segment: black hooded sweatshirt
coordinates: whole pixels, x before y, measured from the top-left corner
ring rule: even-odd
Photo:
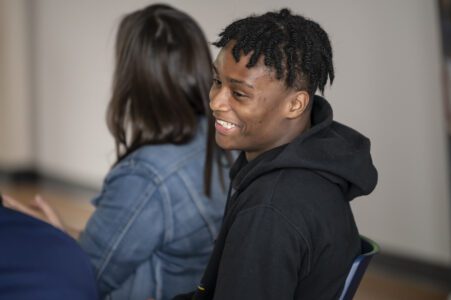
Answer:
[[[349,203],[355,197],[368,194],[375,188],[378,173],[372,163],[369,140],[353,129],[334,121],[331,107],[325,99],[315,96],[312,112],[312,127],[290,143],[270,150],[248,163],[243,152],[231,168],[231,184],[222,227],[201,283],[192,299],[236,300],[240,299],[253,300],[307,300],[338,299],[353,260],[361,252],[358,232]]]

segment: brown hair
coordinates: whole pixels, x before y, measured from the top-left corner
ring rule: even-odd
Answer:
[[[214,125],[208,105],[209,101],[208,92],[211,84],[212,68],[211,57],[206,39],[198,24],[188,15],[167,5],[156,4],[126,15],[120,23],[116,39],[115,69],[112,94],[107,113],[107,125],[116,142],[117,163],[143,145],[171,143],[180,144],[189,142],[196,133],[199,116],[206,115],[208,119],[207,150],[204,177],[205,194],[210,195],[212,164],[213,159],[220,160],[220,151],[214,141]]]

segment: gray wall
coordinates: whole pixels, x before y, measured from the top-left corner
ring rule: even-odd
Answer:
[[[27,21],[27,6],[25,1],[11,1],[0,0],[0,146],[0,164],[3,169],[21,169],[26,168],[33,163],[34,158],[32,150],[32,134],[30,130],[32,122],[32,118],[30,100],[31,84],[29,46],[30,48],[29,33],[29,24]]]
[[[208,1],[193,0],[168,2],[193,15],[199,22],[212,42],[222,28],[236,18],[286,6],[317,21],[329,32],[335,52],[336,80],[332,88],[325,91],[334,108],[336,119],[358,129],[372,139],[374,161],[380,173],[379,185],[371,196],[354,200],[353,207],[360,230],[380,243],[384,250],[441,264],[451,265],[451,243],[450,204],[445,125],[443,108],[442,69],[437,8],[434,1],[414,0],[350,1],[302,0],[268,1]],[[110,91],[115,30],[121,15],[153,2],[136,0],[126,1],[98,0],[94,1],[44,0],[0,0],[0,22],[9,24],[0,31],[9,33],[1,35],[0,69],[0,140],[0,166],[34,163],[45,173],[83,184],[100,185],[103,176],[114,159],[113,142],[107,131],[104,120],[105,110]],[[16,14],[18,18],[7,17],[12,13]],[[13,71],[21,71],[12,77]]]

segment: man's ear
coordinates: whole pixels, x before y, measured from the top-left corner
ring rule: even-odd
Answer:
[[[292,119],[300,117],[303,113],[308,111],[309,104],[310,102],[310,98],[308,92],[304,91],[297,91],[291,98],[289,101],[289,107],[288,118],[292,118]]]

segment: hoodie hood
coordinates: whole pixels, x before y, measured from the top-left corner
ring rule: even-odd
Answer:
[[[337,122],[333,121],[333,113],[330,104],[323,98],[315,95],[312,111],[312,127],[288,144],[273,149],[262,154],[248,163],[243,152],[239,157],[231,170],[232,187],[236,190],[242,190],[257,178],[267,173],[280,169],[295,168],[311,170],[339,186],[348,201],[362,195],[367,195],[375,188],[377,181],[377,172],[372,162],[369,139],[355,130]]]

